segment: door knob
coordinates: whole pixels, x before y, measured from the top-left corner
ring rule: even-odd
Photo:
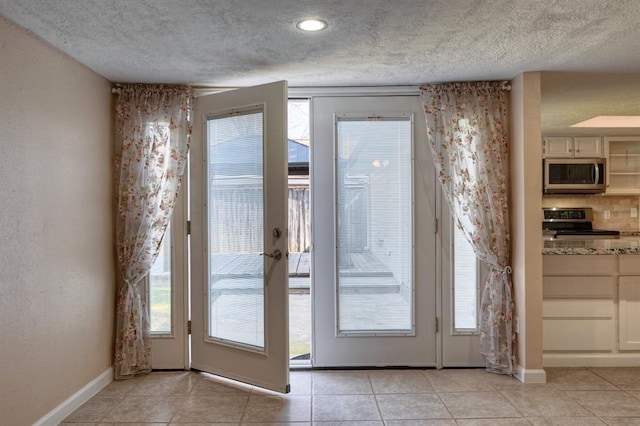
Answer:
[[[262,255],[273,258],[276,260],[280,260],[282,256],[282,252],[278,249],[276,249],[271,253],[260,253],[260,255]]]

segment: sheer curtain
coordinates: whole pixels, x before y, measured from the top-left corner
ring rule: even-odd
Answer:
[[[151,347],[148,314],[145,301],[144,279],[154,263],[172,213],[188,151],[190,132],[190,109],[193,97],[193,90],[186,86],[175,86],[128,84],[116,88],[116,143],[117,149],[115,178],[117,203],[116,222],[116,250],[122,281],[117,302],[115,356],[115,379],[125,379],[151,370]]]
[[[482,293],[480,328],[480,349],[486,360],[488,371],[512,375],[515,358],[515,335],[513,331],[513,309],[511,271],[509,264],[510,246],[508,193],[509,161],[507,88],[505,82],[463,82],[427,85],[421,87],[421,96],[424,107],[428,139],[444,195],[448,202],[455,220],[472,246],[477,257],[489,265],[490,271]]]

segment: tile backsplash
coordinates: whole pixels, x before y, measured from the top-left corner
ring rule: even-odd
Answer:
[[[591,207],[593,210],[593,227],[597,229],[618,230],[622,232],[636,232],[640,231],[640,218],[638,217],[631,217],[631,211],[635,207],[637,216],[640,203],[640,196],[619,196],[585,195],[572,196],[566,195],[544,195],[542,202],[543,207]],[[610,215],[610,219],[605,219],[605,211],[609,211]]]

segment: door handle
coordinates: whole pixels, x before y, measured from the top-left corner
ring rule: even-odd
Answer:
[[[275,249],[272,253],[260,253],[260,255],[261,255],[273,258],[276,260],[280,260],[282,257],[282,253],[279,249]]]

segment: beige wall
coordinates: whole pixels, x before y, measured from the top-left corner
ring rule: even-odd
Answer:
[[[29,425],[41,418],[112,365],[112,345],[114,322],[114,275],[112,208],[113,118],[111,104],[110,83],[22,29],[0,17],[0,350],[0,423],[10,425]]]
[[[540,73],[528,72],[520,75],[512,81],[511,104],[512,113],[511,130],[511,211],[513,280],[516,311],[520,323],[517,348],[518,354],[517,365],[526,372],[542,369],[542,244],[540,225],[542,220],[541,174],[542,176],[541,112]]]

